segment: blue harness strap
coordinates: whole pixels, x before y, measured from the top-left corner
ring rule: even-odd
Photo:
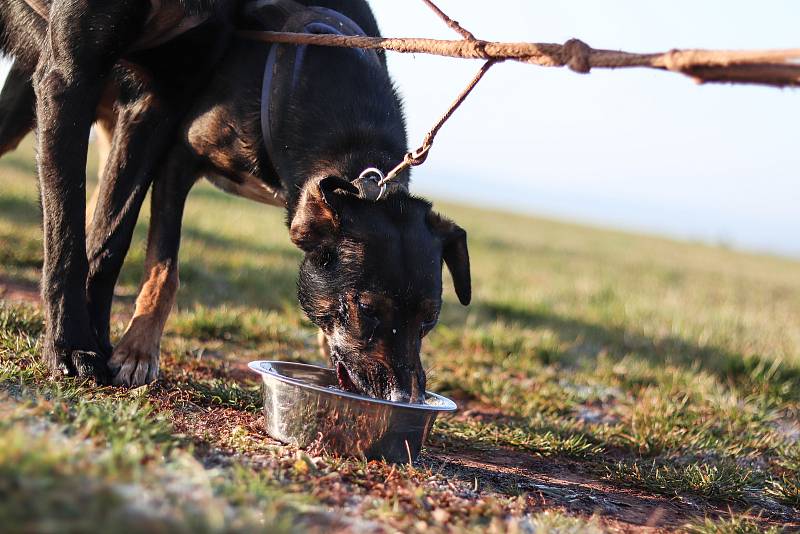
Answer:
[[[272,119],[274,112],[281,104],[288,102],[291,92],[296,88],[299,81],[308,45],[273,44],[270,49],[265,68],[262,85],[261,100],[261,128],[266,150],[273,167],[280,178],[286,167],[281,156],[282,151],[275,146]],[[317,6],[307,8],[290,16],[281,31],[304,33],[361,36],[367,35],[357,23],[341,13],[331,9]],[[356,54],[380,66],[382,61],[374,50],[357,49]],[[290,72],[292,77],[288,80],[284,79]],[[281,90],[289,92],[277,95]]]

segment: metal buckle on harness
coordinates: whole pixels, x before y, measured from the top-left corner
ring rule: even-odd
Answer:
[[[381,187],[375,201],[380,200],[386,192],[387,187],[387,183],[381,183],[385,177],[384,173],[379,169],[374,167],[370,167],[363,170],[356,181],[357,183],[367,181],[374,182],[375,186]],[[359,189],[363,191],[360,187]]]

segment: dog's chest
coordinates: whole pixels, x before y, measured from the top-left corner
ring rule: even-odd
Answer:
[[[285,207],[285,192],[276,176],[272,181],[259,157],[260,137],[256,126],[249,125],[237,111],[237,107],[228,101],[213,106],[192,119],[186,131],[186,141],[190,148],[201,161],[205,162],[205,174],[208,180],[224,191],[266,204]]]
[[[266,183],[254,176],[250,175],[241,180],[235,181],[216,173],[209,173],[206,177],[211,183],[223,191],[232,194],[239,196],[265,204],[285,208],[286,206],[286,198],[283,190],[272,186]]]

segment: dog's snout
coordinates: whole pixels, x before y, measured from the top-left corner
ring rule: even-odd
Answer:
[[[425,383],[425,373],[421,369],[418,371],[406,371],[405,376],[398,376],[397,385],[389,390],[389,399],[396,402],[413,403],[420,403],[424,401]]]
[[[390,392],[389,399],[394,402],[407,403],[411,401],[411,395],[405,391],[395,388]]]

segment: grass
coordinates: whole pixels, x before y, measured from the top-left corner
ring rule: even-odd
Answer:
[[[654,462],[648,465],[641,462],[621,462],[614,466],[608,467],[607,479],[616,481],[636,487],[643,488],[655,493],[671,496],[689,495],[730,502],[741,499],[748,485],[753,482],[753,475],[751,471],[730,463],[720,463],[692,462],[685,465],[658,465]]]
[[[687,525],[685,528],[686,534],[780,534],[781,530],[775,526],[764,528],[763,524],[748,517],[737,516],[733,516],[728,518],[718,519],[707,518],[702,521]]]
[[[155,385],[130,391],[63,380],[52,382],[38,360],[43,319],[36,303],[20,301],[14,294],[35,294],[42,257],[31,143],[27,141],[19,151],[0,160],[0,287],[10,291],[0,306],[0,523],[18,531],[118,529],[196,531],[373,529],[412,531],[530,531],[543,532],[634,531],[652,521],[664,529],[697,532],[749,532],[800,528],[800,262],[454,205],[436,206],[468,230],[473,272],[474,304],[461,308],[448,284],[440,323],[424,344],[431,388],[458,399],[462,412],[437,422],[421,461],[412,467],[312,455],[270,441],[260,423],[258,384],[244,368],[247,361],[264,358],[319,362],[313,329],[300,312],[293,295],[300,254],[289,242],[281,211],[237,199],[200,184],[189,198],[181,248],[181,289],[162,344],[162,376]],[[145,208],[118,285],[112,329],[116,337],[123,332],[141,276],[148,215]]]
[[[783,455],[778,463],[778,475],[767,481],[767,486],[766,493],[772,497],[790,506],[800,509],[800,445],[796,444]]]
[[[444,447],[466,443],[472,448],[485,445],[488,451],[497,446],[503,446],[526,451],[541,457],[590,458],[596,457],[603,453],[603,447],[593,443],[580,434],[568,434],[560,435],[550,430],[517,423],[509,424],[486,423],[481,424],[459,421],[445,420],[437,423],[434,439],[437,444]]]

